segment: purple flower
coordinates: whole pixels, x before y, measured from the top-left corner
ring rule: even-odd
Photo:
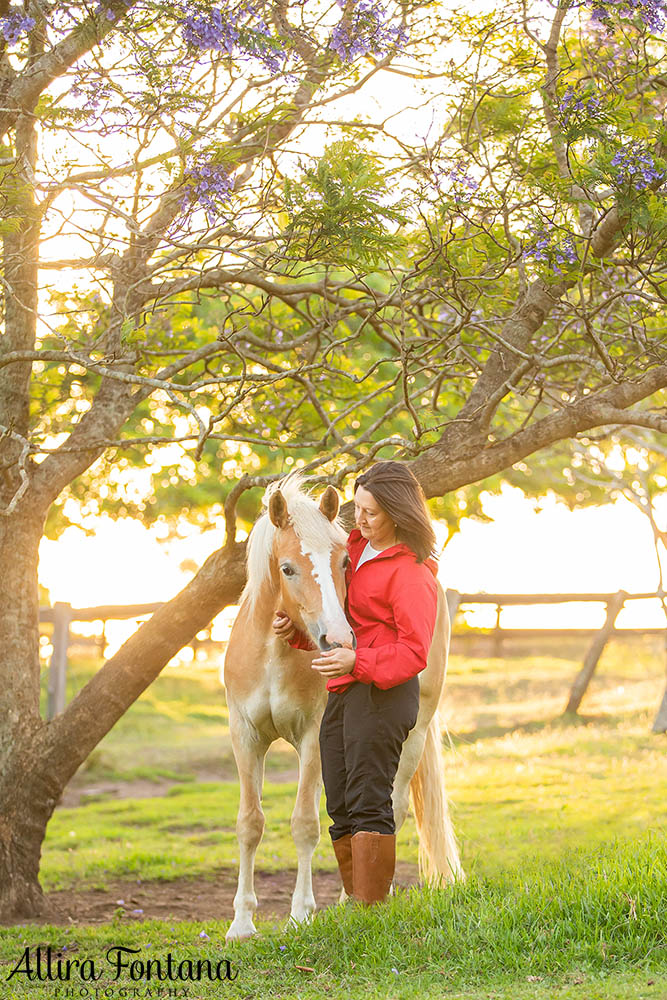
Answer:
[[[637,191],[643,191],[650,187],[654,181],[664,178],[664,172],[657,167],[651,153],[643,148],[637,143],[632,143],[617,151],[611,161],[611,165],[616,168],[615,181],[618,186],[629,186]]]
[[[5,40],[8,44],[13,45],[19,40],[22,35],[29,32],[34,28],[36,23],[34,18],[26,15],[20,10],[10,8],[6,16],[0,18],[0,28]]]
[[[272,74],[279,71],[285,62],[286,54],[280,40],[272,35],[271,30],[258,12],[258,8],[247,0],[234,7],[208,9],[194,0],[187,0],[182,5],[184,12],[179,21],[186,44],[196,49],[221,51],[230,56],[258,59]]]
[[[457,202],[469,193],[476,191],[479,187],[479,183],[467,172],[464,164],[459,163],[446,174],[448,178],[452,183],[452,187],[454,198]]]
[[[445,181],[445,188],[456,203],[468,198],[471,193],[479,189],[480,183],[467,171],[467,164],[459,162],[451,166],[430,163],[430,167],[435,186],[440,194],[443,190],[442,186]]]
[[[181,208],[189,212],[196,207],[204,208],[209,226],[213,225],[219,214],[220,205],[228,201],[233,187],[233,179],[222,166],[213,164],[191,164],[186,171],[184,179],[186,186],[181,199]]]
[[[359,56],[371,53],[377,56],[384,54],[393,49],[397,51],[404,47],[408,39],[407,32],[404,27],[389,24],[386,10],[378,0],[358,0],[349,17],[343,17],[333,29],[329,45],[343,61],[350,62]],[[347,0],[337,0],[339,6],[344,7]]]
[[[565,91],[562,97],[556,106],[556,114],[562,125],[567,126],[576,118],[585,118],[593,119],[597,117],[601,110],[601,103],[599,98],[594,95],[587,97],[570,84]]]
[[[559,241],[555,239],[556,233],[553,223],[546,222],[532,228],[534,235],[530,245],[523,252],[524,259],[532,258],[537,261],[547,262],[555,273],[562,274],[562,265],[569,264],[577,264],[578,258],[572,235],[567,235]]]
[[[184,41],[188,44],[201,49],[214,49],[232,54],[240,35],[233,17],[223,17],[221,11],[214,10],[204,14],[189,14],[181,19]]]
[[[664,29],[667,18],[667,0],[586,0],[587,5],[592,8],[591,19],[594,24],[605,27],[608,33],[613,33],[613,15],[626,19],[636,18],[641,21],[644,27],[650,32],[659,33]]]

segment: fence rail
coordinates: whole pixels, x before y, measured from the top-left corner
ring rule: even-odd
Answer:
[[[630,601],[660,599],[665,603],[665,592],[628,593],[622,590],[615,593],[563,593],[517,594],[465,593],[448,589],[447,600],[453,625],[459,609],[473,605],[494,605],[496,609],[496,624],[490,632],[494,655],[501,656],[503,640],[511,638],[593,637],[586,654],[581,669],[573,681],[565,711],[569,713],[577,712],[606,644],[610,638],[636,634],[665,636],[667,651],[667,630],[658,628],[616,628],[615,622],[622,608]],[[68,649],[74,637],[71,632],[72,622],[102,622],[102,633],[98,640],[103,654],[105,641],[104,630],[107,621],[139,619],[151,615],[163,606],[163,602],[128,605],[107,605],[85,608],[74,608],[65,602],[56,602],[52,608],[40,608],[39,622],[53,624],[52,653],[49,671],[48,698],[48,718],[64,710]],[[504,607],[565,604],[570,603],[602,603],[606,610],[605,621],[600,629],[577,628],[507,629],[502,627],[501,612]],[[667,731],[667,688],[653,728],[657,732]],[[189,644],[194,648],[210,642],[195,639]],[[471,633],[454,632],[455,637]]]

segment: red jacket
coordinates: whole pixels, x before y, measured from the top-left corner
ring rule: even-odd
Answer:
[[[344,691],[357,681],[386,689],[405,682],[425,668],[435,626],[437,610],[436,562],[430,558],[420,565],[410,547],[402,543],[387,548],[355,570],[367,541],[355,528],[348,538],[347,545],[350,561],[346,574],[347,589],[346,612],[357,641],[356,661],[351,673],[327,681],[328,691]],[[302,649],[315,649],[308,636],[298,630],[290,642],[291,646]]]

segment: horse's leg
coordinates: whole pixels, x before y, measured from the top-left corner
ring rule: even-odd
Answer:
[[[301,922],[308,919],[316,908],[312,884],[312,857],[320,836],[319,805],[322,784],[318,729],[316,725],[310,727],[295,747],[299,755],[299,775],[297,795],[291,821],[291,832],[296,847],[298,863],[296,884],[292,899],[291,916],[292,921]]]
[[[394,782],[392,801],[395,823],[397,834],[405,821],[409,807],[410,784],[419,764],[423,752],[428,724],[427,720],[420,719],[417,724],[410,732],[403,746],[398,768]]]
[[[264,830],[264,815],[261,806],[261,796],[264,768],[264,760],[270,741],[249,728],[241,716],[230,707],[230,727],[233,750],[238,770],[240,786],[240,801],[236,829],[239,848],[239,870],[238,885],[233,904],[235,917],[226,935],[227,940],[247,938],[256,933],[253,917],[258,904],[254,889],[254,869],[255,855]]]

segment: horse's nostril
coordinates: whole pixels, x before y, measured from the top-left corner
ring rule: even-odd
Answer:
[[[342,643],[338,642],[329,642],[326,637],[326,633],[322,632],[318,640],[318,644],[321,650],[324,651],[342,647]]]

